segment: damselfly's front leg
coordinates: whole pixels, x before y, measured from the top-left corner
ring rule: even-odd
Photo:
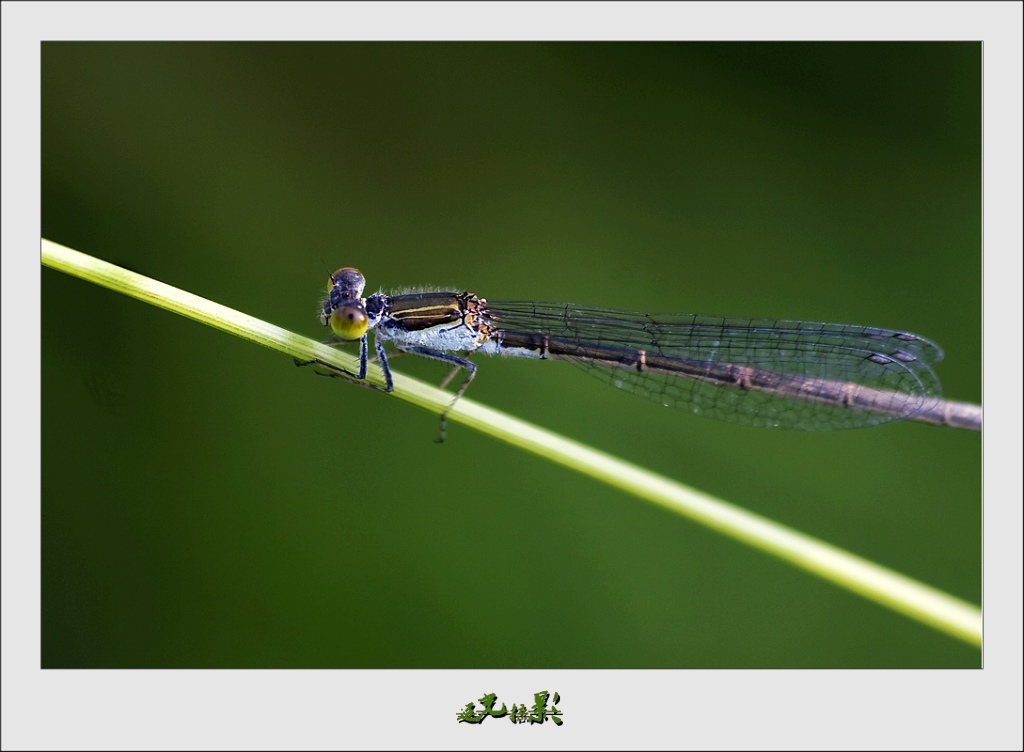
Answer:
[[[318,359],[307,361],[294,360],[296,366],[314,365],[314,372],[318,375],[334,378],[343,378],[369,388],[385,392],[393,392],[393,380],[391,372],[382,344],[375,337],[375,345],[378,355],[376,359],[380,363],[385,379],[385,386],[381,387],[366,381],[368,358],[368,348],[367,335],[364,334],[360,339],[359,369],[357,374],[343,368]],[[322,344],[334,345],[347,344],[345,341],[329,340]],[[324,370],[317,370],[317,366]]]

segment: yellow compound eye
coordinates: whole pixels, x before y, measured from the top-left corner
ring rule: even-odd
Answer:
[[[356,340],[360,338],[366,333],[368,326],[368,320],[364,306],[360,303],[354,301],[334,309],[330,316],[330,324],[332,329],[337,336],[346,340]]]

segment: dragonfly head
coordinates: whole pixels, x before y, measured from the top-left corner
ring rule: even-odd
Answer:
[[[366,280],[359,270],[350,267],[346,267],[337,270],[329,277],[328,290],[333,295],[336,291],[342,299],[361,299]]]
[[[321,318],[321,322],[325,325],[329,324],[336,335],[345,340],[358,340],[365,334],[368,328],[368,319],[365,306],[360,300],[349,300],[327,312],[327,308],[331,303],[325,304],[325,311]]]
[[[324,302],[323,311],[320,316],[321,325],[329,325],[337,336],[346,340],[358,340],[367,332],[368,320],[365,304],[361,296],[365,285],[365,277],[356,269],[348,267],[338,270],[330,276],[328,299]]]

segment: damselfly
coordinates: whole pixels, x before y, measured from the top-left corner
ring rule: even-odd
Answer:
[[[686,314],[650,314],[568,304],[525,301],[488,301],[469,292],[423,292],[363,297],[365,277],[355,268],[342,268],[333,274],[319,320],[345,342],[360,342],[359,368],[356,374],[316,360],[330,374],[365,380],[369,358],[368,333],[373,331],[375,348],[385,383],[382,391],[393,391],[393,378],[383,343],[391,341],[398,349],[453,365],[452,375],[462,368],[467,374],[442,418],[442,438],[446,416],[476,375],[476,364],[456,353],[477,353],[569,361],[613,386],[667,406],[750,426],[818,431],[869,426],[904,419],[980,430],[980,407],[941,400],[941,387],[932,367],[942,359],[942,351],[927,339],[904,331],[840,324]]]

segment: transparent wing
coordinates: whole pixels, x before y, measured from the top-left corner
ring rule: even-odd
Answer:
[[[527,333],[547,342],[548,357],[568,360],[606,383],[664,405],[744,425],[809,430],[825,430],[870,426],[911,416],[940,400],[941,387],[931,367],[943,357],[937,345],[914,334],[881,328],[811,322],[682,314],[651,314],[579,306],[572,304],[517,301],[487,302],[487,319],[504,334]]]

